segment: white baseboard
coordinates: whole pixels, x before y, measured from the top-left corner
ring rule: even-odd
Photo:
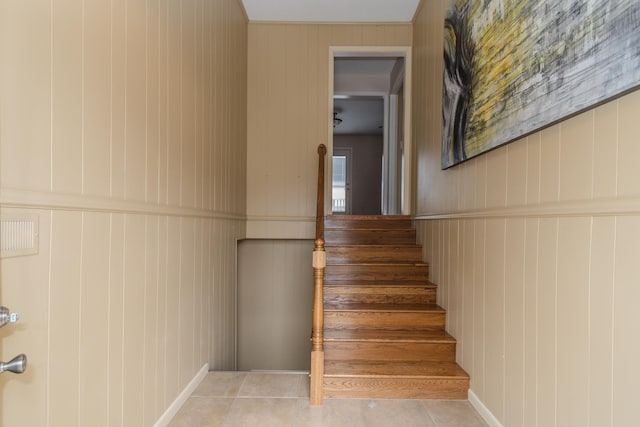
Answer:
[[[471,404],[490,427],[503,427],[501,423],[498,420],[493,414],[483,403],[471,389],[469,389],[468,394],[468,400]]]
[[[154,427],[166,427],[177,413],[193,392],[205,377],[209,369],[208,363],[205,363],[196,375],[176,398],[157,421],[154,425]]]

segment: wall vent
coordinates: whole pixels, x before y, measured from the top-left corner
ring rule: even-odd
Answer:
[[[34,215],[32,216],[21,215],[19,216],[2,216],[0,219],[0,258],[12,257],[37,254],[38,252],[38,217]]]

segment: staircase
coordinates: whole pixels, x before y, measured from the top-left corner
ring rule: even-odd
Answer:
[[[421,261],[421,247],[416,244],[416,232],[412,227],[410,218],[405,216],[334,216],[326,217],[324,234],[326,255],[326,266],[324,282],[324,373],[322,383],[324,397],[450,399],[466,399],[469,386],[469,376],[455,363],[456,341],[445,331],[446,311],[436,304],[436,286],[428,281],[429,266]]]

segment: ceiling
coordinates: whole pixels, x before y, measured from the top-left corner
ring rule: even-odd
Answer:
[[[420,0],[242,0],[250,21],[311,22],[411,22]]]
[[[337,114],[336,117],[341,118],[342,122],[334,127],[333,131],[335,135],[356,134],[382,134],[384,121],[384,102],[382,97],[366,96],[353,96],[345,99],[339,98],[334,98],[334,110]]]
[[[378,74],[389,75],[392,71],[397,61],[398,57],[338,57],[334,59],[334,72],[336,75],[345,74],[354,74],[363,75]]]

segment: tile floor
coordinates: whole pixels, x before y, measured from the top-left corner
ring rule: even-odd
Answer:
[[[301,427],[305,426],[330,427],[336,426],[353,427],[385,426],[402,427],[486,427],[487,425],[467,401],[399,400],[371,399],[325,399],[323,406],[309,406],[309,382],[307,374],[293,373],[227,372],[210,372],[170,423],[170,427],[229,427],[233,426],[262,427]]]

